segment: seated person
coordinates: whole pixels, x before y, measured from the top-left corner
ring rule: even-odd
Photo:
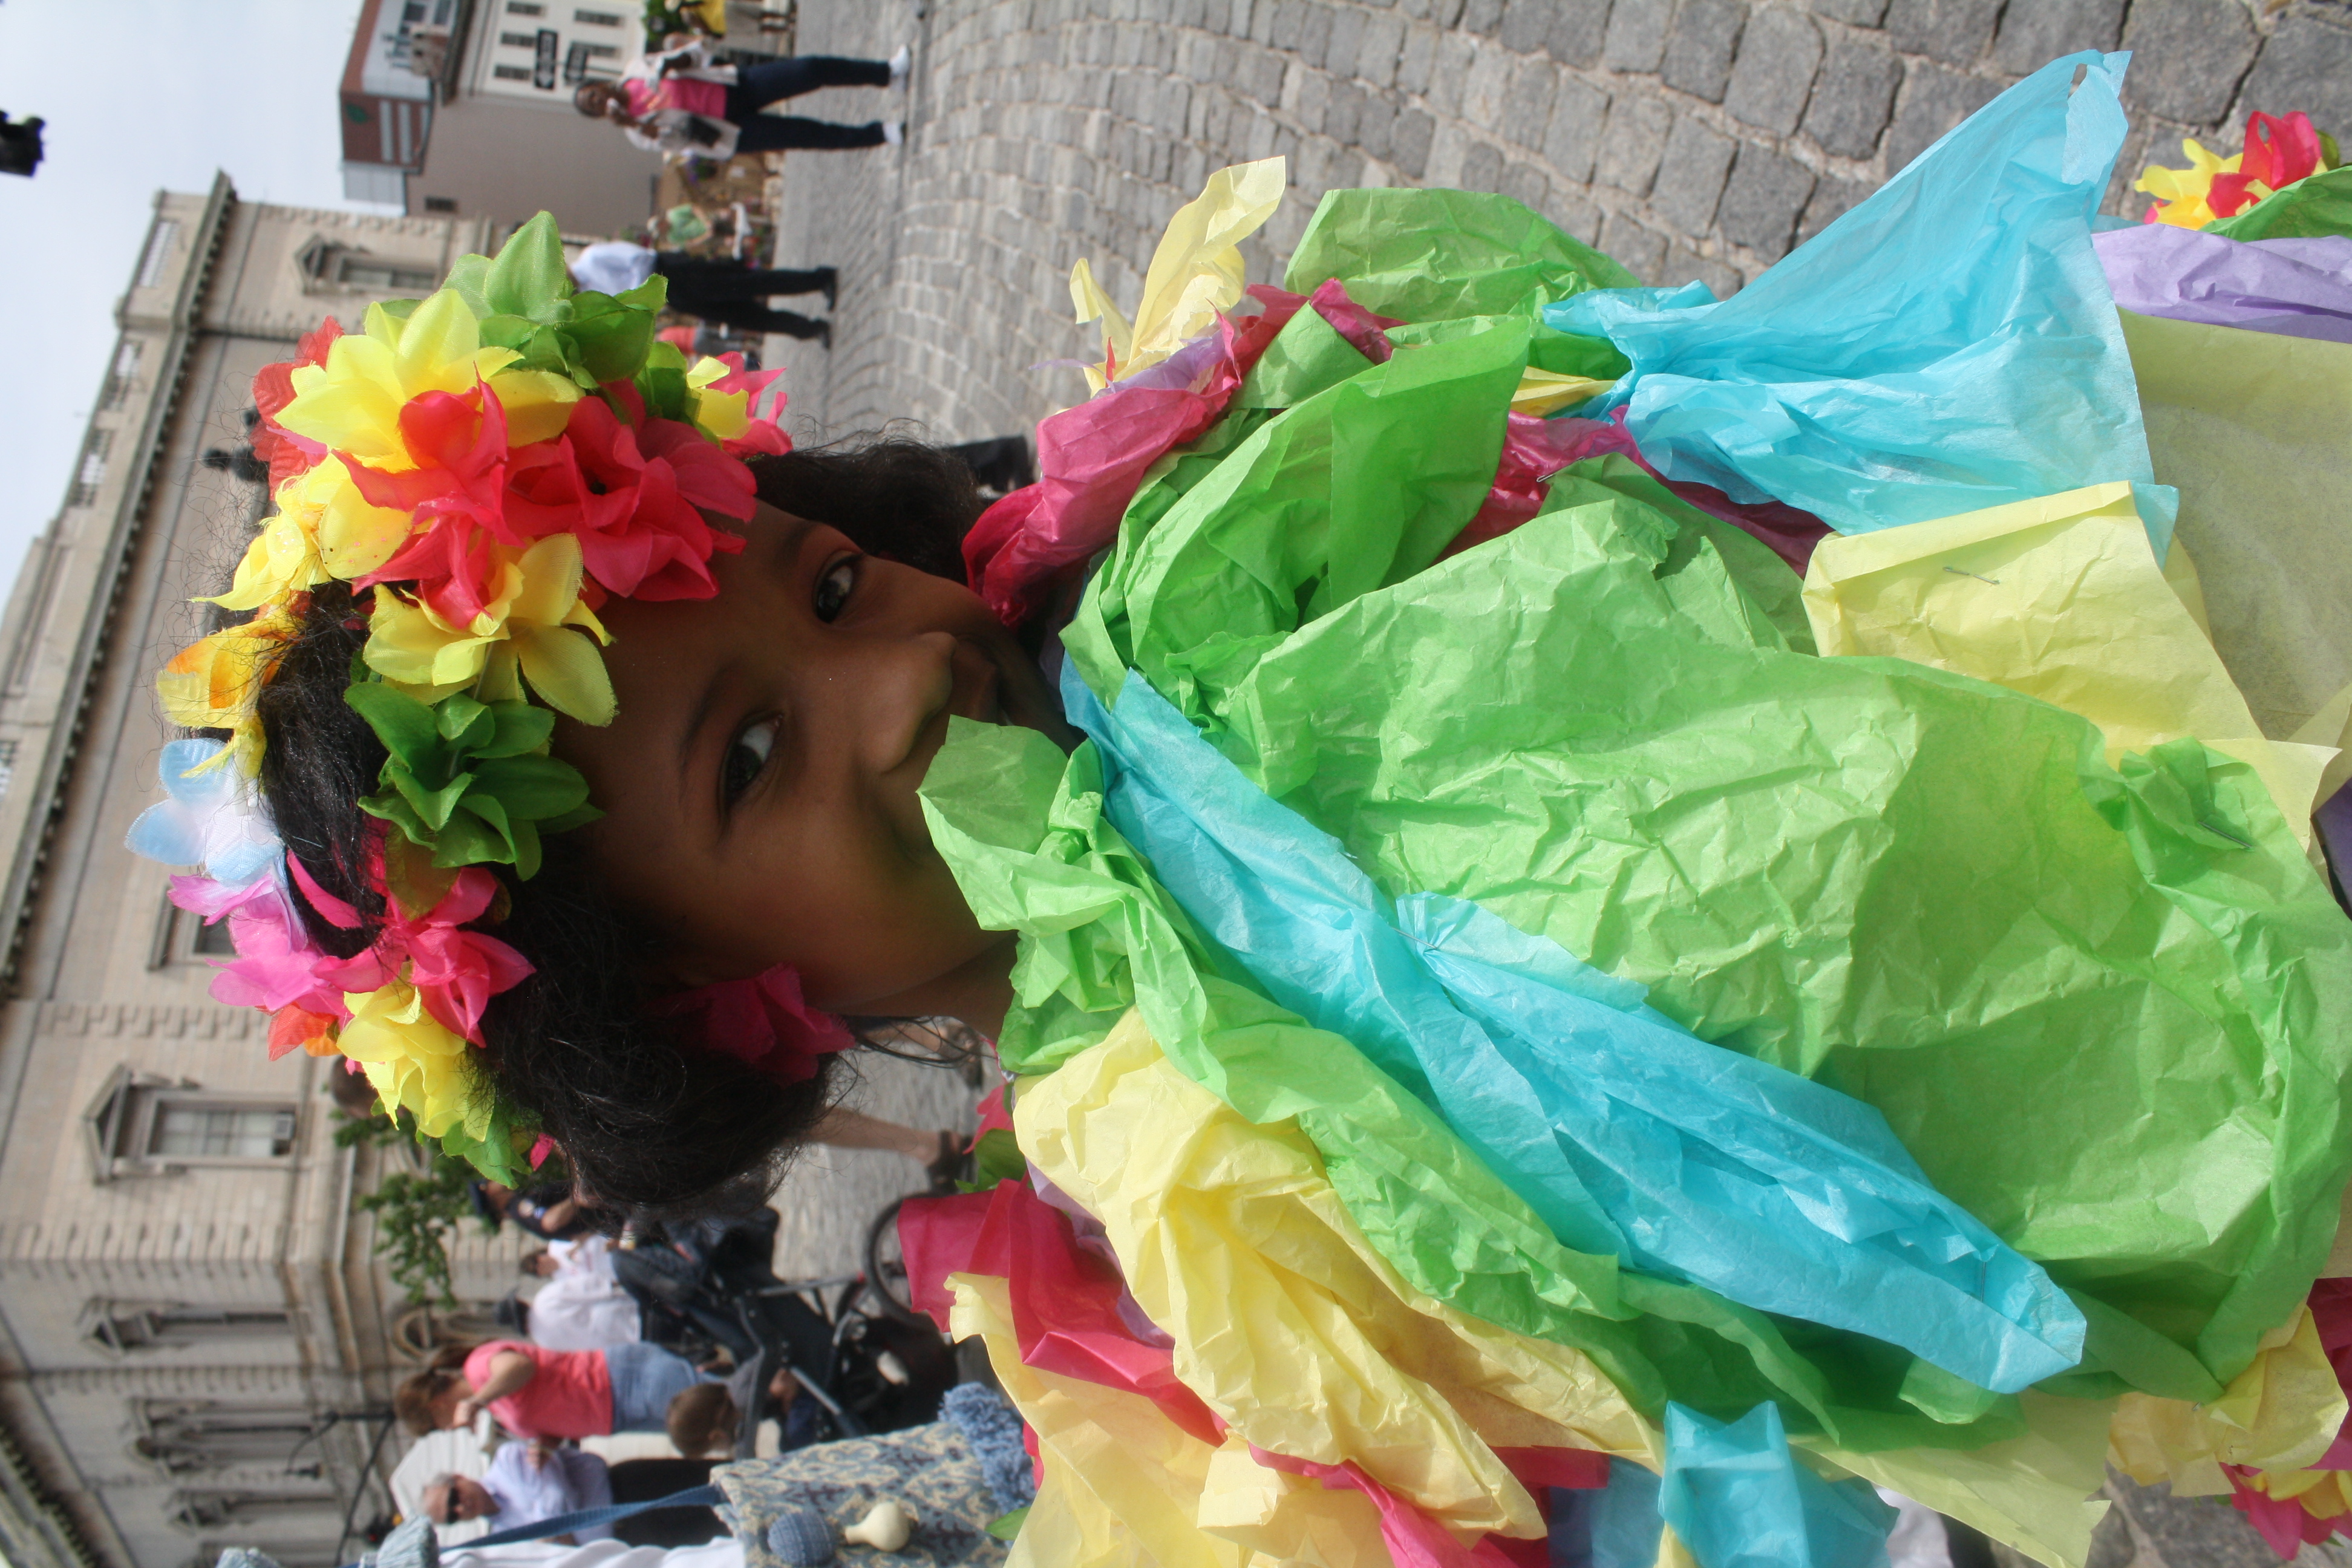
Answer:
[[[671,1401],[664,1425],[672,1445],[688,1458],[750,1457],[757,1426],[745,1421],[745,1408],[754,1403],[750,1392],[766,1369],[764,1357],[744,1366],[724,1383],[705,1382],[678,1393]],[[814,1409],[798,1403],[799,1384],[789,1366],[782,1366],[766,1378],[764,1402],[758,1403],[756,1415],[778,1420],[784,1450],[806,1445],[814,1436]]]
[[[481,1480],[446,1473],[428,1485],[423,1497],[423,1511],[438,1527],[475,1519],[488,1520],[494,1531],[505,1531],[586,1509],[609,1506],[614,1499],[606,1466],[600,1457],[572,1447],[533,1440],[504,1443]],[[611,1526],[588,1527],[554,1539],[583,1542],[613,1538]]]
[[[508,1432],[525,1438],[569,1439],[627,1431],[660,1431],[672,1398],[705,1377],[692,1363],[657,1346],[628,1343],[599,1351],[551,1351],[529,1342],[501,1340],[477,1346],[465,1354],[462,1363],[434,1366],[405,1380],[394,1394],[399,1417],[415,1433],[471,1426],[478,1411],[488,1408]]]
[[[496,1181],[481,1180],[469,1184],[472,1202],[476,1214],[495,1231],[505,1220],[511,1220],[523,1229],[548,1241],[569,1239],[590,1233],[592,1226],[583,1205],[573,1197],[570,1182],[547,1183],[520,1192]]]
[[[544,1349],[562,1351],[593,1351],[635,1342],[642,1337],[642,1309],[614,1277],[610,1243],[604,1237],[591,1234],[572,1241],[560,1241],[524,1256],[522,1272],[547,1281],[530,1300],[529,1338]]]

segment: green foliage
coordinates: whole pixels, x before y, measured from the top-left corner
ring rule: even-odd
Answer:
[[[465,1163],[432,1149],[424,1174],[397,1170],[383,1176],[374,1192],[356,1197],[354,1206],[376,1218],[375,1254],[386,1260],[393,1279],[415,1303],[456,1308],[446,1241],[453,1229],[470,1211],[468,1187],[474,1174]],[[379,1116],[348,1121],[334,1135],[337,1144],[386,1146],[415,1141],[415,1121],[404,1110],[395,1119]]]
[[[987,1534],[998,1541],[1010,1542],[1015,1539],[1029,1511],[1029,1507],[1025,1505],[998,1517],[984,1526]]]

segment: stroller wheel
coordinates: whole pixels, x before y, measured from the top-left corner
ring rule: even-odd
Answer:
[[[878,1213],[868,1231],[865,1250],[866,1283],[876,1302],[886,1315],[909,1324],[929,1324],[929,1317],[913,1307],[910,1286],[899,1241],[897,1223],[903,1199],[894,1201]]]

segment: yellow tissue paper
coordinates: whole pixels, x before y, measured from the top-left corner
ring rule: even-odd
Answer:
[[[1278,156],[1219,170],[1207,180],[1202,195],[1181,208],[1171,221],[1149,265],[1137,313],[1131,326],[1096,281],[1089,262],[1082,258],[1072,269],[1070,288],[1078,324],[1102,319],[1109,352],[1103,364],[1086,369],[1092,390],[1163,360],[1190,339],[1213,326],[1217,312],[1233,309],[1242,298],[1245,277],[1238,243],[1261,226],[1279,205],[1286,185],[1286,160]]]
[[[2127,484],[2113,483],[1872,533],[1826,538],[1814,552],[1804,587],[1804,605],[1822,654],[1895,657],[1980,679],[2032,696],[2092,720],[2106,738],[2109,759],[2189,736],[2253,767],[2307,847],[2315,797],[2336,749],[2267,739],[2221,658],[2150,549]]]
[[[2347,1400],[2324,1351],[2313,1316],[2306,1308],[2264,1338],[2253,1362],[2230,1384],[2221,1397],[2203,1406],[2133,1393],[2121,1398],[2110,1428],[2111,1458],[2116,1467],[2143,1484],[2170,1481],[2176,1495],[2224,1495],[2232,1489],[2220,1467],[2225,1463],[2277,1472],[2298,1471],[2323,1455],[2345,1423]]]
[[[2027,1430],[2015,1438],[1972,1450],[1916,1448],[1864,1454],[1837,1449],[1811,1439],[1795,1439],[1812,1453],[1873,1483],[1895,1490],[1972,1526],[2052,1568],[2084,1568],[2094,1530],[2109,1505],[2094,1497],[2105,1479],[2101,1455],[2114,1402],[2053,1397],[2029,1390],[2019,1397]]]
[[[1143,1311],[1175,1341],[1175,1371],[1243,1440],[1284,1456],[1335,1466],[1347,1460],[1465,1538],[1493,1531],[1526,1539],[1544,1531],[1537,1506],[1493,1452],[1496,1447],[1562,1447],[1623,1454],[1657,1466],[1655,1436],[1590,1359],[1571,1349],[1496,1328],[1412,1290],[1363,1237],[1327,1180],[1313,1145],[1290,1123],[1252,1124],[1170,1064],[1134,1011],[1104,1039],[1024,1089],[1014,1109],[1016,1134],[1034,1167],[1101,1222]]]
[[[1510,399],[1510,412],[1539,417],[1603,394],[1615,385],[1615,381],[1549,371],[1531,365],[1523,370],[1521,382]]]
[[[2332,696],[2352,684],[2352,554],[2342,544],[2352,530],[2352,492],[2340,477],[2352,449],[2352,345],[2119,312],[2139,390],[2156,478],[2181,492],[2177,534],[2205,569],[2214,641],[2268,737],[2294,736]]]

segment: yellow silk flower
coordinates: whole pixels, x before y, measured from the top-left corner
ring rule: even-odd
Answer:
[[[310,469],[282,485],[277,497],[279,510],[268,520],[240,562],[229,591],[202,600],[231,610],[251,610],[331,579],[354,580],[383,565],[407,538],[412,525],[407,512],[370,505],[353,485],[342,461],[331,454]]]
[[[740,439],[750,426],[748,392],[718,392],[711,390],[712,384],[732,374],[729,366],[716,358],[704,356],[688,370],[686,382],[695,395],[693,422],[703,433],[721,442]]]
[[[264,735],[255,710],[271,662],[299,627],[283,605],[273,605],[250,620],[206,637],[172,658],[156,680],[158,698],[167,721],[190,728],[223,728],[233,731],[227,747],[194,771],[206,772],[233,759],[248,776],[256,772],[264,748]]]
[[[2217,217],[2208,204],[2214,174],[2239,172],[2242,153],[2221,159],[2193,139],[2184,139],[2182,146],[2192,165],[2186,170],[2149,164],[2133,189],[2157,197],[2156,220],[2163,224],[2199,229]]]
[[[438,1137],[466,1121],[469,1106],[488,1099],[478,1094],[478,1077],[467,1040],[444,1026],[424,1008],[421,996],[407,980],[395,978],[373,992],[344,994],[352,1019],[341,1028],[337,1045],[342,1055],[359,1063],[384,1105],[411,1110],[424,1137]]]
[[[386,586],[378,586],[364,657],[369,667],[421,701],[436,702],[454,692],[470,689],[484,701],[521,700],[524,680],[552,709],[588,724],[609,724],[617,708],[611,681],[596,646],[611,638],[580,597],[584,570],[577,536],[552,534],[520,552],[492,545],[501,559],[499,586],[485,611],[466,626],[454,626],[422,603],[411,603]]]
[[[1324,1465],[1349,1462],[1458,1534],[1538,1537],[1545,1527],[1533,1501],[1495,1453],[1496,1447],[1570,1447],[1619,1454],[1656,1465],[1655,1435],[1590,1359],[1570,1347],[1512,1333],[1418,1293],[1364,1237],[1327,1179],[1313,1145],[1292,1122],[1253,1124],[1174,1068],[1133,1010],[1098,1044],[1022,1088],[1014,1115],[1019,1144],[1036,1169],[1102,1223],[1139,1305],[1174,1341],[1177,1375],[1228,1425],[1235,1442]]]
[[[1165,359],[1184,342],[1213,326],[1219,311],[1231,310],[1242,300],[1246,274],[1237,244],[1259,228],[1280,205],[1286,184],[1286,160],[1278,156],[1220,170],[1209,177],[1202,195],[1178,211],[1171,221],[1149,265],[1137,314],[1131,326],[1096,281],[1087,259],[1081,258],[1073,268],[1069,286],[1078,324],[1103,320],[1108,351],[1103,364],[1085,367],[1090,388],[1099,392],[1110,376],[1122,378]]]
[[[386,472],[415,468],[398,426],[401,411],[413,399],[435,391],[461,396],[486,382],[504,409],[510,447],[548,439],[562,433],[581,389],[567,377],[545,372],[509,370],[519,355],[511,350],[481,346],[478,321],[455,290],[444,289],[427,298],[404,321],[376,303],[366,311],[364,334],[341,336],[330,347],[324,364],[295,367],[290,380],[296,395],[277,416],[283,427]]]

